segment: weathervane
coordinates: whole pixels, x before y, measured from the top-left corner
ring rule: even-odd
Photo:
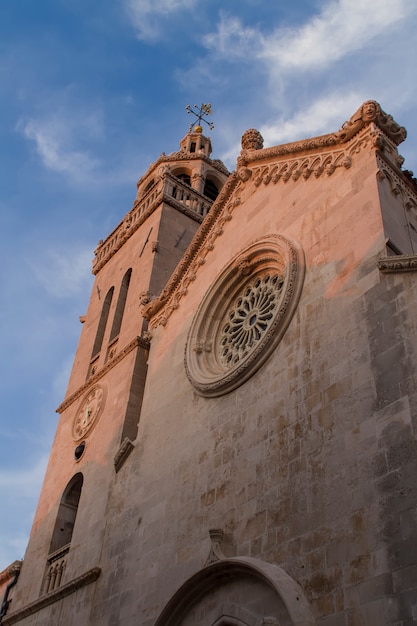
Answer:
[[[196,130],[199,126],[201,129],[201,122],[206,122],[210,130],[213,130],[215,124],[206,120],[205,117],[211,114],[212,108],[210,103],[205,104],[203,103],[200,108],[195,104],[193,108],[189,105],[186,106],[187,113],[190,114],[195,115],[197,119],[197,123],[194,130]],[[193,128],[193,123],[189,127],[189,132],[191,132]]]

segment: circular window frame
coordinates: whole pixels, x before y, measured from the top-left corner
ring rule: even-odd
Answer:
[[[304,253],[300,244],[281,235],[270,234],[253,242],[235,257],[219,275],[204,297],[194,317],[189,331],[185,348],[185,370],[189,380],[198,394],[207,397],[221,396],[235,389],[249,379],[269,357],[282,338],[293,316],[301,294],[305,271]],[[231,312],[248,287],[252,288],[257,279],[278,274],[282,282],[276,294],[276,303],[272,316],[260,338],[233,365],[227,366],[220,359],[220,337],[224,335],[224,327]]]

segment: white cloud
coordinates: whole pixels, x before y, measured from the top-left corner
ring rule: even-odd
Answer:
[[[349,94],[338,92],[330,93],[313,101],[307,107],[300,109],[287,119],[282,115],[271,123],[262,125],[258,128],[264,139],[264,147],[300,140],[325,133],[337,131],[342,125],[354,112],[360,103],[366,99],[364,95],[353,89]],[[234,167],[234,162],[241,149],[240,142],[233,145],[221,155],[221,159],[231,167]]]
[[[65,112],[59,112],[47,118],[23,120],[19,121],[18,128],[26,138],[35,142],[37,152],[46,168],[67,174],[73,179],[81,182],[89,178],[99,163],[97,159],[90,156],[84,151],[72,148],[74,143],[86,136],[95,137],[100,133],[100,124],[98,118],[94,114],[77,120]]]
[[[260,131],[264,138],[266,146],[305,138],[338,130],[346,119],[354,113],[360,103],[365,99],[363,95],[353,91],[349,93],[331,93],[312,102],[308,107],[298,111],[289,119],[280,119],[273,123],[262,126]]]
[[[133,23],[138,38],[144,40],[154,40],[160,35],[160,20],[175,13],[183,10],[190,9],[196,4],[196,0],[126,0],[126,10]]]
[[[69,250],[63,246],[58,249],[54,248],[50,248],[44,251],[41,256],[35,255],[28,260],[31,274],[35,279],[45,290],[49,294],[57,298],[73,298],[86,290],[86,286],[91,282],[90,270],[92,258],[91,247]]]
[[[247,57],[249,62],[253,58],[264,61],[272,72],[290,72],[298,70],[326,69],[347,55],[357,51],[368,45],[370,41],[416,10],[415,0],[379,0],[376,8],[374,0],[337,0],[326,4],[320,14],[313,17],[301,27],[274,30],[272,34],[264,34],[256,29],[244,27],[238,18],[222,15],[217,31],[206,36],[204,41],[207,47],[213,50],[214,54],[230,58]]]

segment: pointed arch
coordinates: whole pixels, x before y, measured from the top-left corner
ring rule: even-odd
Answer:
[[[129,268],[123,277],[120,289],[115,312],[111,330],[109,342],[113,341],[119,334],[121,327],[127,296],[129,286],[131,277],[132,270],[133,269]]]
[[[91,356],[91,360],[93,359],[100,353],[104,337],[105,330],[107,323],[114,291],[114,287],[111,287],[107,293],[104,301],[97,330],[92,352]]]
[[[184,583],[168,602],[156,622],[155,626],[193,626],[197,622],[203,626],[259,626],[263,624],[276,624],[282,626],[315,626],[316,622],[309,604],[300,586],[278,566],[264,562],[258,559],[246,557],[237,557],[220,560],[202,569]]]

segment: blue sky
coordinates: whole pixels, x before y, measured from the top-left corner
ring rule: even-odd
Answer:
[[[91,262],[97,241],[106,236],[132,206],[136,181],[159,154],[176,150],[191,121],[184,106],[211,102],[213,109],[213,157],[223,159],[229,169],[234,169],[242,133],[251,126],[261,131],[268,146],[337,130],[366,99],[375,99],[408,130],[408,140],[400,149],[407,169],[417,171],[417,85],[415,68],[417,53],[417,3],[412,0],[296,0],[292,2],[259,0],[0,0],[0,172],[1,282],[2,304],[0,311],[1,354],[0,481],[0,571],[16,558],[23,556],[57,420],[56,407],[62,402],[81,327],[78,317],[86,312],[92,281]]]

